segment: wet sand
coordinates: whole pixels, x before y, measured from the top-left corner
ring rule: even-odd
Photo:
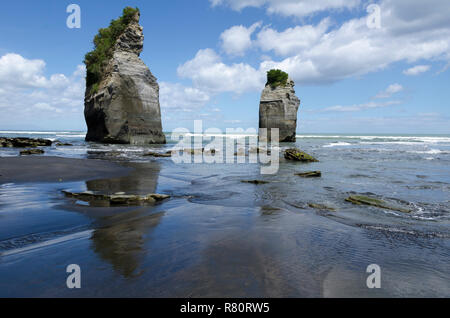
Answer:
[[[339,160],[332,151],[320,154],[321,162],[306,166],[282,161],[278,175],[260,176],[258,165],[205,165],[176,164],[167,158],[135,162],[117,151],[105,152],[93,151],[88,153],[90,159],[82,160],[42,157],[0,158],[0,275],[0,297],[448,297],[450,293],[448,261],[450,257],[448,206],[444,201],[450,181],[441,173],[436,177],[432,168],[419,168],[425,179],[415,177],[418,172],[394,160],[372,162],[353,158],[354,152],[350,151]],[[159,193],[171,195],[171,199],[152,206],[102,207],[90,206],[64,196],[61,190],[135,194]],[[378,193],[417,203],[414,212],[396,215],[373,207],[352,205],[344,200],[354,191]],[[66,287],[66,266],[77,263],[82,270],[82,288],[74,291]],[[382,289],[369,289],[366,284],[368,264],[378,264],[382,270]],[[322,170],[324,177],[315,179],[300,178],[295,174],[306,170]],[[420,183],[438,187],[422,192],[413,191],[407,187]],[[336,208],[334,212],[315,210],[308,203],[321,203]],[[256,185],[240,181],[262,179],[268,183]],[[402,183],[387,182],[393,175],[401,177]],[[436,216],[433,222],[425,221],[423,216]],[[374,154],[362,154],[369,160]],[[360,170],[370,177],[361,177]],[[389,173],[380,175],[386,169]]]
[[[81,159],[77,159],[54,157],[41,157],[31,156],[29,157],[12,157],[0,158],[0,184],[9,183],[47,182],[59,182],[80,181],[127,175],[132,169],[126,168],[114,163],[100,160]]]

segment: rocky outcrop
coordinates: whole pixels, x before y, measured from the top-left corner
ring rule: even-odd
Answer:
[[[285,150],[284,156],[286,160],[298,161],[303,162],[318,162],[318,160],[310,155],[298,149],[294,148],[290,149]]]
[[[260,102],[259,125],[260,130],[259,137],[261,141],[271,140],[271,128],[279,128],[279,142],[295,142],[296,138],[297,115],[300,104],[299,98],[295,95],[294,84],[293,80],[288,80],[286,84],[274,87],[268,83],[262,93]],[[261,128],[267,128],[267,135],[261,131]]]
[[[151,205],[164,200],[165,200],[171,197],[168,195],[159,194],[137,195],[128,195],[124,193],[117,193],[113,195],[99,194],[89,191],[78,193],[71,192],[67,191],[62,191],[65,195],[67,197],[90,203],[94,205],[111,206],[130,206]]]
[[[32,148],[45,146],[49,146],[53,145],[51,140],[43,139],[21,138],[10,138],[0,137],[0,147],[13,148]]]
[[[320,178],[322,175],[321,171],[309,171],[311,172],[306,172],[298,173],[294,174],[296,175],[303,178]]]
[[[404,213],[411,213],[412,211],[411,209],[398,206],[377,198],[369,197],[361,195],[352,195],[345,200],[356,205],[367,205],[389,210],[396,211]]]
[[[87,87],[85,98],[85,117],[88,128],[86,140],[107,143],[130,144],[162,144],[166,142],[162,129],[159,96],[159,86],[156,79],[152,74],[149,69],[139,57],[143,49],[144,36],[143,29],[139,23],[140,13],[136,12],[128,26],[116,40],[111,57],[105,65],[99,82]]]
[[[45,153],[45,151],[41,149],[30,149],[26,150],[20,151],[20,155],[22,156],[27,155],[40,155]]]

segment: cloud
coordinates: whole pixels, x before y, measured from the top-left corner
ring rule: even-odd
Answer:
[[[390,106],[397,105],[403,103],[400,101],[389,101],[381,103],[377,102],[370,102],[348,106],[343,106],[339,105],[328,107],[324,109],[321,110],[321,112],[353,112],[367,110],[378,108],[388,107]]]
[[[194,59],[187,62],[177,70],[180,76],[193,79],[195,87],[220,92],[227,91],[237,93],[253,90],[259,90],[264,86],[265,72],[273,67],[286,71],[298,85],[314,85],[331,83],[380,71],[392,64],[400,62],[413,63],[421,60],[450,62],[450,7],[446,0],[432,0],[425,2],[418,0],[383,0],[379,3],[381,10],[381,29],[376,29],[367,27],[367,16],[349,19],[338,25],[333,25],[327,17],[316,24],[300,25],[282,30],[271,27],[266,27],[259,31],[253,44],[261,50],[262,62],[256,66],[245,63],[228,65],[223,63],[218,55],[212,49],[200,50]],[[237,10],[250,6],[267,6],[269,11],[292,5],[316,6],[309,1],[261,1],[255,0],[241,1],[223,0],[211,2],[213,5],[226,4]],[[317,5],[321,8],[329,7],[331,2],[318,0]],[[233,52],[243,52],[237,49]],[[342,2],[337,1],[336,6]]]
[[[330,10],[339,10],[356,8],[359,4],[361,0],[210,0],[212,6],[225,5],[230,7],[234,10],[239,11],[247,7],[265,7],[268,14],[280,14],[284,16],[290,16],[303,17],[325,11]]]
[[[283,56],[294,54],[300,50],[304,50],[314,45],[317,45],[319,40],[320,40],[330,26],[330,18],[325,18],[317,26],[309,25],[301,26],[297,26],[293,28],[289,28],[281,32],[279,32],[269,27],[264,28],[257,36],[257,42],[259,47],[264,51],[269,51],[273,50],[276,54]]]
[[[389,86],[388,87],[388,88],[383,91],[378,93],[374,98],[378,99],[387,98],[388,98],[397,93],[403,90],[403,86],[397,83],[396,83]]]
[[[403,71],[403,74],[410,76],[415,76],[428,71],[431,67],[430,65],[418,65]]]
[[[0,123],[5,126],[10,126],[12,122],[24,123],[31,122],[38,125],[40,122],[44,122],[49,119],[61,119],[79,121],[83,116],[85,81],[84,76],[86,68],[82,65],[78,65],[73,73],[67,76],[63,74],[55,74],[48,76],[45,75],[45,69],[46,63],[42,60],[37,59],[33,60],[27,59],[18,54],[13,53],[9,53],[0,57],[0,84],[2,88],[0,91],[0,110],[9,116],[2,116]]]
[[[209,49],[199,50],[193,59],[178,67],[178,75],[183,78],[190,78],[193,82],[195,87],[212,94],[227,92],[238,94],[259,89],[264,85],[265,79],[265,75],[260,71],[247,64],[243,63],[227,65],[222,62],[220,57],[213,49]]]
[[[187,87],[177,83],[160,82],[160,102],[162,111],[170,111],[174,110],[181,111],[190,111],[204,107],[210,100],[210,96],[206,93],[197,88]]]
[[[226,30],[221,34],[220,38],[222,43],[220,44],[225,52],[230,55],[243,56],[245,52],[251,47],[252,43],[251,36],[257,29],[261,27],[262,23],[258,22],[247,28],[242,25],[232,27]]]
[[[50,81],[42,75],[46,65],[43,60],[28,60],[17,54],[9,53],[0,57],[0,84],[5,87],[20,88],[45,87]],[[54,78],[55,82],[58,79]]]

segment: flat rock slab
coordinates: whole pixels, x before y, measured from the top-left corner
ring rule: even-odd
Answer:
[[[352,203],[356,205],[367,205],[389,210],[396,211],[404,213],[408,213],[412,212],[412,210],[392,205],[389,203],[380,199],[365,196],[359,195],[354,195],[347,198],[346,201]]]
[[[162,158],[166,157],[170,157],[172,156],[172,152],[168,151],[170,152],[163,153],[153,152],[148,152],[143,155],[143,156],[150,157],[162,157]]]
[[[294,174],[300,177],[307,178],[318,178],[322,176],[322,175],[321,171],[309,171],[311,172],[306,172],[298,173]]]
[[[41,149],[28,149],[30,150],[26,150],[20,151],[20,155],[22,156],[25,155],[40,155],[45,153],[45,151]]]
[[[87,202],[94,206],[132,206],[153,205],[160,201],[170,198],[169,195],[158,194],[138,195],[129,195],[122,193],[118,193],[111,195],[101,194],[97,194],[93,192],[87,191],[88,192],[75,193],[66,191],[62,191],[65,195],[67,197],[82,201]]]
[[[258,180],[242,180],[241,182],[244,183],[255,184],[257,185],[262,184],[266,184],[270,183],[268,181]]]
[[[309,207],[317,210],[328,211],[332,211],[332,212],[336,211],[336,209],[322,204],[310,203],[308,205]]]
[[[10,157],[0,158],[0,184],[9,183],[49,182],[83,181],[104,178],[126,176],[131,170],[131,168],[126,168],[114,163],[106,161],[86,159],[76,159],[53,157],[25,156],[23,157]]]

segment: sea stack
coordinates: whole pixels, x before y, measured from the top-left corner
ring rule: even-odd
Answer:
[[[159,100],[159,86],[156,79],[145,64],[139,57],[143,49],[144,38],[143,29],[139,24],[140,16],[139,10],[128,7],[123,10],[123,16],[116,20],[112,21],[108,28],[100,29],[94,40],[95,49],[86,55],[85,62],[87,68],[85,102],[85,117],[88,129],[86,140],[104,143],[123,144],[165,144],[166,140],[162,130],[160,105]]]
[[[271,128],[279,128],[279,142],[296,142],[297,115],[300,104],[300,100],[295,94],[294,85],[294,81],[289,78],[287,73],[277,70],[272,70],[268,72],[268,81],[261,95],[259,119],[259,139],[262,141],[271,141]],[[267,128],[267,136],[261,129],[262,128]]]

